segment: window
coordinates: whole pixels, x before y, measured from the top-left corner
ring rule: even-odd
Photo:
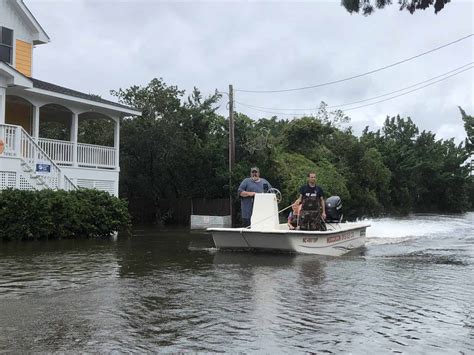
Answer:
[[[0,27],[0,61],[3,61],[12,64],[13,55],[13,30],[4,27]]]

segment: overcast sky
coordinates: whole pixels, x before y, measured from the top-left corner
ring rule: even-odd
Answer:
[[[454,0],[435,16],[433,8],[411,14],[392,5],[367,17],[357,14],[350,15],[338,1],[287,2],[263,1],[208,2],[198,1],[63,1],[23,0],[51,38],[51,43],[36,47],[34,54],[34,77],[49,82],[110,99],[109,90],[145,84],[155,77],[162,77],[168,85],[175,85],[189,93],[195,85],[206,95],[218,91],[228,91],[228,85],[233,84],[235,89],[250,90],[277,90],[304,87],[342,79],[374,70],[430,50],[474,33],[474,2],[469,0]],[[291,118],[294,113],[312,112],[295,110],[317,107],[322,100],[329,105],[338,105],[368,99],[405,88],[474,62],[474,35],[450,46],[379,72],[333,85],[307,90],[277,93],[255,93],[235,92],[235,101],[267,108],[263,110],[278,112],[280,108],[289,108],[281,118]],[[392,100],[348,111],[354,131],[358,132],[368,124],[372,130],[378,129],[387,115],[410,116],[420,129],[433,131],[440,138],[456,137],[457,142],[465,137],[462,120],[457,106],[462,106],[470,115],[474,114],[474,68],[432,85]],[[273,115],[248,108],[236,103],[236,110],[256,119]],[[220,113],[226,114],[224,96]],[[373,102],[373,100],[345,107],[349,108]],[[396,94],[375,100],[386,99]]]

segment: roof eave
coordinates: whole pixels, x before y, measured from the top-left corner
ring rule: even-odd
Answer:
[[[48,96],[52,96],[58,98],[70,101],[95,107],[97,107],[113,111],[124,114],[136,116],[140,116],[143,112],[130,108],[128,109],[108,104],[86,99],[60,93],[39,88],[32,87],[27,90],[31,92]]]
[[[39,45],[49,43],[50,41],[49,37],[45,36],[42,36],[39,32],[33,39],[33,45]]]
[[[15,86],[30,89],[28,88],[33,88],[33,82],[27,77],[12,67],[8,64],[0,61],[0,79],[4,78],[7,85],[10,86]]]
[[[22,0],[13,0],[13,3],[17,5],[17,6],[22,12],[23,16],[37,32],[33,39],[33,44],[37,45],[38,44],[42,44],[50,42],[50,38],[31,12]]]

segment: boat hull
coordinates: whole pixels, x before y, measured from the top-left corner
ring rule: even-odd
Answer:
[[[284,225],[278,230],[256,230],[241,228],[211,228],[207,230],[211,232],[216,248],[221,249],[248,249],[269,250],[333,256],[339,256],[364,246],[366,238],[366,228],[370,225],[364,224],[340,223],[342,224],[328,224],[328,231],[307,231],[283,229]]]

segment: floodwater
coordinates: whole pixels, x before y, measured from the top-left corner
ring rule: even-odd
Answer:
[[[399,219],[387,218],[372,220],[366,249],[357,255],[336,258],[286,254],[223,252],[215,250],[209,235],[174,229],[136,229],[133,237],[119,237],[117,241],[55,241],[0,244],[0,352],[185,352],[301,353],[305,352],[371,354],[384,353],[459,354],[474,353],[474,213],[460,215],[417,215]]]

